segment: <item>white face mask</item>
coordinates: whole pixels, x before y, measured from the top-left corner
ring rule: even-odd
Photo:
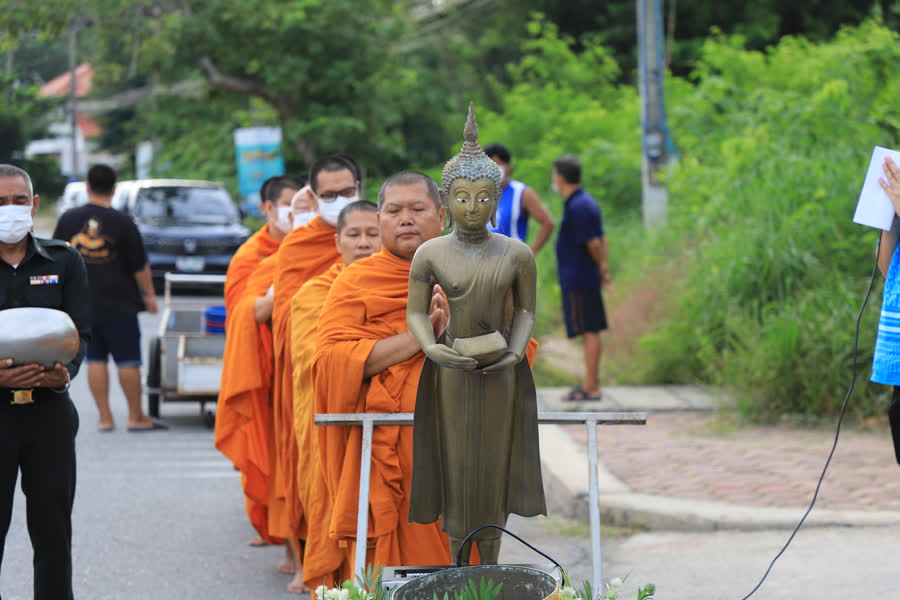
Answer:
[[[551,179],[551,188],[554,193],[560,194],[560,190],[558,186],[555,181]]]
[[[352,203],[358,201],[358,196],[346,197],[338,196],[330,202],[322,199],[318,199],[318,215],[327,223],[332,226],[336,225],[339,214],[343,208]]]
[[[293,227],[296,228],[305,225],[317,216],[317,212],[313,211],[307,212],[301,212],[293,214]]]
[[[281,206],[277,208],[277,218],[274,224],[282,233],[286,233],[290,232],[292,228],[290,219],[291,209],[289,206]]]
[[[0,242],[8,244],[13,244],[19,242],[31,231],[33,223],[31,212],[33,207],[30,205],[8,205],[0,207]]]

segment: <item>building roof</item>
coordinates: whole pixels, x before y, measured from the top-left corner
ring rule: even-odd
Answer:
[[[69,96],[71,76],[70,72],[66,71],[42,86],[39,92],[40,97],[64,97]],[[86,63],[78,66],[75,71],[76,83],[76,97],[86,97],[90,92],[92,87],[94,72],[93,68],[90,64]]]

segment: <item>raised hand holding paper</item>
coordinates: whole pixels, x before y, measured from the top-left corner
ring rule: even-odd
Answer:
[[[873,151],[864,183],[860,195],[853,222],[887,231],[891,229],[895,213],[895,209],[887,195],[880,185],[878,179],[884,178],[883,165],[885,157],[891,157],[896,164],[900,164],[900,152],[882,147],[876,146]]]

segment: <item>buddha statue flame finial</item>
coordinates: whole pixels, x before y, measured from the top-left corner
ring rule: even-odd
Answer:
[[[445,164],[441,178],[441,193],[442,199],[446,205],[452,183],[457,179],[462,178],[470,181],[487,180],[494,184],[495,199],[499,198],[503,179],[503,174],[499,166],[485,154],[478,142],[478,129],[473,104],[470,103],[464,131],[464,137],[465,141],[459,153]]]
[[[470,101],[467,118],[464,130],[464,140],[468,143],[477,145],[478,135],[479,134],[474,112],[474,105]]]

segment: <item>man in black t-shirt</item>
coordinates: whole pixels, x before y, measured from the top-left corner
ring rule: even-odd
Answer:
[[[116,172],[107,165],[94,165],[87,174],[88,205],[65,211],[59,220],[53,237],[70,243],[82,256],[87,268],[91,297],[93,335],[87,351],[89,385],[99,412],[99,431],[113,431],[114,422],[109,403],[109,375],[106,363],[111,354],[117,366],[119,381],[128,402],[128,432],[146,431],[166,427],[145,415],[141,405],[141,359],[140,332],[137,315],[144,310],[154,314],[158,310],[152,284],[151,274],[142,238],[133,221],[125,214],[110,207],[116,184]]]

